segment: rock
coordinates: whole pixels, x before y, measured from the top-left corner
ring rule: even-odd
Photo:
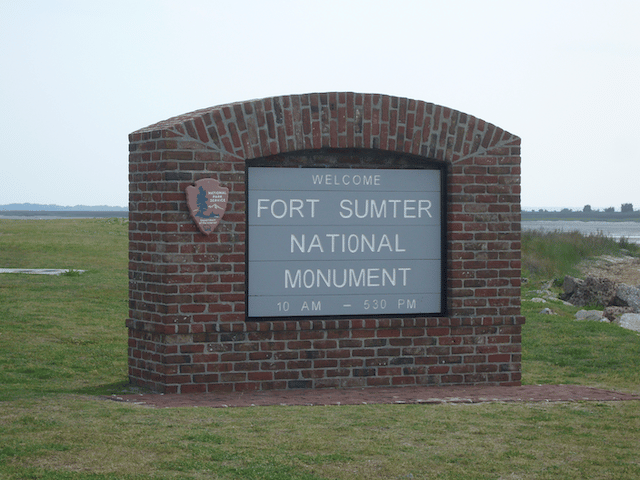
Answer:
[[[615,320],[615,324],[616,323],[623,328],[635,331],[640,332],[640,314],[636,313],[626,313],[619,318]]]
[[[575,316],[577,321],[600,321],[604,318],[603,316],[603,312],[598,310],[579,310]]]
[[[564,277],[563,288],[564,295],[562,296],[567,298],[571,296],[578,291],[578,289],[584,285],[584,280],[578,279],[568,275]]]
[[[627,307],[619,306],[609,306],[604,309],[603,314],[608,320],[612,322],[621,316],[626,313],[635,313],[633,308],[626,306]]]
[[[531,301],[535,303],[546,303],[546,300],[542,298],[538,297],[534,297],[536,298],[532,298]]]
[[[538,313],[542,314],[549,315],[554,315],[555,313],[549,308],[545,308]]]
[[[615,295],[612,302],[613,306],[621,306],[625,307],[627,306],[632,308],[634,313],[640,313],[640,289],[635,287],[624,284],[619,284],[616,289]]]
[[[616,295],[616,283],[606,278],[589,276],[582,280],[567,276],[565,279],[563,287],[564,293],[560,298],[567,301],[576,306],[597,305],[607,306],[611,304]]]

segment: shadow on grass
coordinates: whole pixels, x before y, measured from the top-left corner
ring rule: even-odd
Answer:
[[[150,389],[133,385],[127,380],[124,381],[88,387],[73,390],[67,393],[82,395],[97,396],[123,395],[149,393],[153,393]]]

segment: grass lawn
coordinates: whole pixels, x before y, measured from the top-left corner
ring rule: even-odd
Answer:
[[[610,402],[413,405],[370,405],[314,407],[263,407],[228,409],[192,408],[157,409],[102,400],[98,395],[127,392],[126,356],[127,334],[124,324],[127,313],[127,224],[119,219],[92,220],[0,220],[0,268],[66,268],[88,270],[83,274],[56,276],[0,274],[0,479],[517,479],[640,478],[640,402]],[[574,383],[640,393],[640,336],[615,325],[573,321],[574,307],[552,306],[560,315],[539,315],[542,306],[530,301],[544,279],[563,273],[547,271],[552,264],[537,258],[523,294],[523,312],[528,319],[523,332],[523,383]]]

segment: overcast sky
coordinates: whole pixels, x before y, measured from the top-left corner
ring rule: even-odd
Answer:
[[[586,203],[597,209],[629,203],[640,209],[640,43],[640,0],[515,1],[511,0],[334,1],[226,0],[116,0],[102,1],[0,0],[0,203],[127,206],[128,198],[128,134],[158,121],[201,108],[275,95],[335,91],[391,94],[444,105],[488,121],[522,138],[522,206],[528,208],[582,208]]]

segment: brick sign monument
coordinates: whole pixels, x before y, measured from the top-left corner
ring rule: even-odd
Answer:
[[[132,383],[166,393],[184,393],[304,388],[474,384],[519,385],[521,356],[520,271],[520,138],[468,114],[420,101],[381,95],[339,92],[275,97],[208,108],[161,122],[130,134],[129,375]]]

